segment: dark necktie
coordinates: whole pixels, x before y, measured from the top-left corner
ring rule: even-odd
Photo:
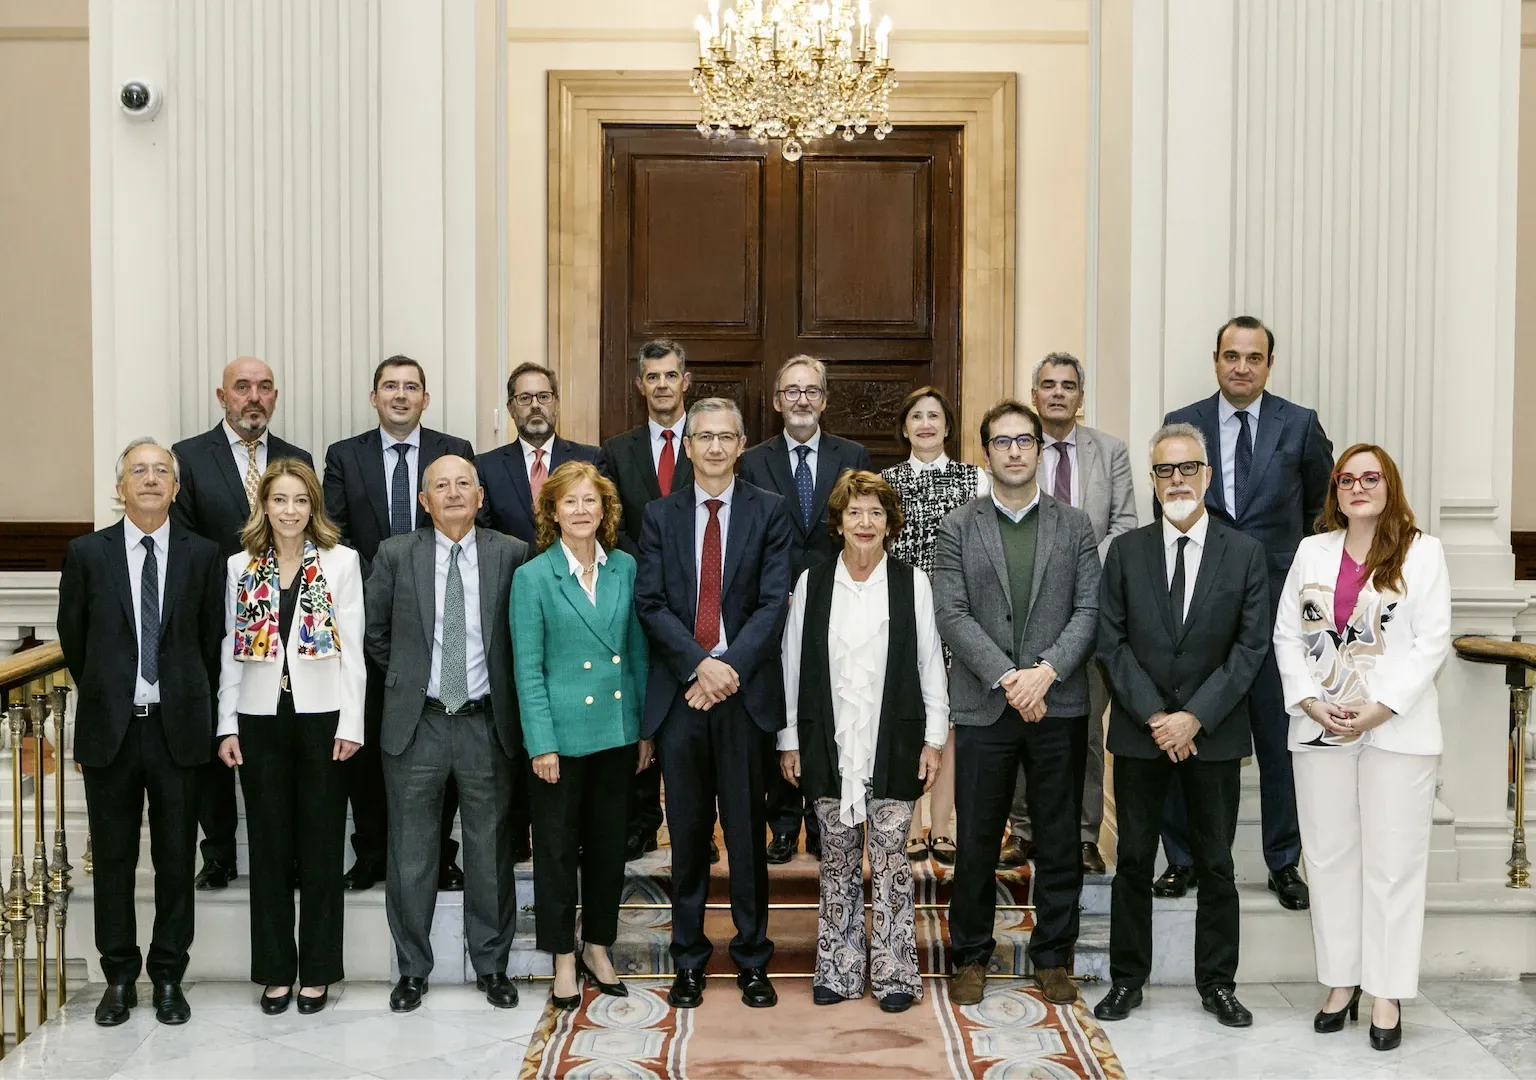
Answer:
[[[794,478],[803,528],[809,530],[811,526],[811,519],[814,497],[814,480],[808,465],[809,446],[798,446],[794,448],[800,457],[794,473]]]
[[[1247,491],[1252,465],[1253,447],[1249,414],[1245,411],[1238,411],[1236,415],[1240,425],[1234,459],[1234,506],[1230,508],[1233,518],[1238,517],[1247,503]]]
[[[663,430],[664,445],[657,464],[657,476],[660,493],[664,497],[670,494],[675,468],[674,432],[671,428]]]
[[[403,443],[399,443],[391,447],[398,455],[392,474],[390,502],[390,535],[398,535],[412,530],[412,518],[409,493],[410,483],[407,458],[410,445]]]
[[[718,499],[707,499],[704,504],[710,513],[705,532],[699,574],[699,596],[696,615],[695,640],[707,651],[712,651],[719,642],[721,611],[722,555],[722,537],[718,514],[723,502]]]
[[[153,685],[158,682],[158,646],[160,634],[159,591],[159,573],[156,550],[152,537],[145,536],[141,542],[146,554],[141,573],[139,666],[141,675],[146,683]]]
[[[1056,499],[1072,506],[1071,489],[1071,464],[1069,450],[1071,444],[1059,441],[1054,444],[1057,458],[1054,480],[1054,494]]]
[[[1178,540],[1173,573],[1169,589],[1169,602],[1176,626],[1182,626],[1185,620],[1186,571],[1184,558],[1186,549],[1190,541],[1187,536],[1180,536]]]

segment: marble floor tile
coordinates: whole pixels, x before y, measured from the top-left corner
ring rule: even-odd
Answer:
[[[263,988],[253,983],[236,982],[200,981],[185,984],[183,988],[194,1014],[205,1008],[224,1008],[246,1006],[257,1009],[257,1000]]]
[[[519,1077],[526,1052],[525,1044],[512,1042],[493,1042],[436,1057],[375,1070],[375,1075],[386,1080],[500,1080],[514,1080]]]
[[[388,1015],[366,1016],[272,1039],[275,1044],[370,1073],[376,1069],[438,1056],[493,1041],[493,1037],[419,1012],[402,1016]]]
[[[1376,1067],[1381,1064],[1379,1054],[1369,1046],[1369,1024],[1363,1014],[1360,1023],[1346,1025],[1344,1031],[1322,1035],[1313,1030],[1310,1015],[1301,1010],[1294,1010],[1295,1023],[1283,1026],[1269,1026],[1254,1030],[1253,1037],[1258,1042],[1288,1051],[1292,1050],[1341,1062],[1355,1063],[1363,1067]],[[1459,1029],[1417,1025],[1405,1019],[1403,1025],[1403,1046],[1413,1047],[1415,1052],[1432,1049],[1446,1043],[1471,1038]]]
[[[123,1064],[122,1074],[132,1080],[205,1080],[211,1076],[221,1080],[263,1080],[275,1077],[304,1077],[313,1080],[341,1080],[370,1074],[356,1067],[306,1053],[278,1043],[262,1040],[234,1046],[206,1046],[196,1053],[177,1058],[157,1059],[138,1055]]]
[[[1503,1080],[1517,1075],[1470,1037],[1463,1037],[1426,1050],[1416,1048],[1406,1040],[1398,1050],[1376,1054],[1384,1063],[1378,1068],[1358,1075],[1376,1080],[1395,1080],[1406,1077],[1415,1080]]]
[[[1129,1076],[1140,1076],[1140,1069],[1162,1058],[1181,1055],[1193,1058],[1200,1058],[1225,1052],[1225,1044],[1233,1037],[1155,1020],[1139,1019],[1136,1011],[1127,1020],[1101,1024]]]
[[[1179,1054],[1160,1058],[1129,1074],[1139,1080],[1162,1080],[1166,1078],[1181,1078],[1185,1080],[1233,1080],[1237,1078],[1286,1078],[1290,1080],[1342,1080],[1359,1075],[1349,1064],[1282,1047],[1233,1039],[1211,1047],[1217,1052],[1208,1057]]]
[[[1536,981],[1477,982],[1433,981],[1421,983],[1420,996],[1431,1001],[1459,1023],[1463,1023],[1463,1015],[1472,1014],[1496,1021],[1521,1020],[1536,1015]]]
[[[1327,989],[1315,982],[1272,983],[1277,991],[1294,1007],[1308,1009],[1314,1012],[1321,1008],[1327,997]]]
[[[509,1010],[492,1008],[482,1000],[475,1010],[445,1011],[434,1015],[434,1019],[495,1039],[525,1043],[538,1025],[545,1007],[545,996],[524,995],[517,1008]]]
[[[1236,995],[1242,1003],[1250,1009],[1261,1008],[1289,1009],[1294,1007],[1294,1003],[1286,997],[1276,985],[1268,983],[1239,983],[1235,989]]]

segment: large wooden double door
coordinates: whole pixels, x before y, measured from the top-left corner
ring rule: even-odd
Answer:
[[[606,183],[603,219],[601,432],[604,439],[644,420],[644,408],[632,384],[637,347],[652,338],[672,338],[684,345],[692,378],[690,397],[723,396],[739,402],[752,444],[772,436],[782,427],[771,401],[775,371],[792,355],[807,353],[828,362],[829,395],[823,428],[866,444],[881,467],[906,455],[893,430],[901,401],[916,386],[936,384],[958,402],[961,268],[960,131],[946,128],[900,128],[884,141],[827,139],[811,142],[799,162],[785,162],[776,143],[706,140],[691,128],[619,126],[605,127]]]

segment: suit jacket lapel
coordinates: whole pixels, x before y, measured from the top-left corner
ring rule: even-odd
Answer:
[[[997,511],[990,499],[980,500],[976,510],[982,545],[992,563],[1009,607],[1012,608],[1013,603],[1005,554],[1003,550],[1000,529],[996,520]]]
[[[746,485],[738,484],[735,489],[735,495],[730,510],[729,519],[723,539],[725,548],[725,562],[722,570],[721,593],[722,600],[728,592],[736,572],[741,563],[746,545],[745,539],[751,524],[745,518],[756,513],[755,501]]]
[[[804,537],[806,530],[801,518],[799,499],[789,461],[789,452],[786,437],[781,434],[768,441],[769,452],[768,457],[769,471],[780,494],[788,501],[789,516],[798,537]]]
[[[208,440],[217,469],[224,480],[232,497],[249,512],[250,506],[242,474],[236,467],[232,450],[227,438],[222,422],[208,434]],[[271,450],[272,437],[268,436],[269,463],[272,457]]]
[[[531,489],[521,441],[517,440],[510,444],[511,453],[504,456],[504,462],[515,493],[528,520],[532,523],[534,516]],[[546,470],[554,471],[546,461]]]
[[[698,566],[696,554],[696,520],[697,506],[690,492],[690,497],[677,503],[675,509],[674,539],[680,541],[682,562],[686,569],[683,576],[686,587],[686,610],[688,614],[688,625],[692,625],[698,602]]]
[[[818,456],[819,457],[813,500],[811,519],[813,523],[819,522],[828,500],[833,486],[843,470],[852,466],[852,462],[845,462],[842,449],[835,444],[829,445],[830,437],[823,431]],[[798,494],[795,505],[798,510]]]
[[[382,439],[377,429],[372,429],[362,436],[357,454],[366,497],[372,509],[382,537],[389,537],[391,533],[387,492],[384,480]],[[418,464],[424,455],[423,450],[418,450]],[[418,467],[418,487],[420,470]]]
[[[634,466],[643,479],[649,501],[663,497],[660,487],[651,451],[649,421],[634,430],[628,444],[628,449],[634,460]],[[674,440],[674,465],[673,490],[679,490],[679,471],[683,458],[681,446]]]
[[[1287,420],[1285,402],[1276,396],[1265,393],[1262,399],[1249,479],[1246,489],[1246,502],[1239,509],[1239,515],[1247,509],[1260,485],[1263,475],[1275,452]]]
[[[1162,528],[1160,523],[1157,528],[1148,530],[1144,548],[1146,580],[1161,588],[1153,587],[1153,593],[1158,609],[1162,612],[1164,624],[1170,639],[1177,642],[1182,635],[1182,630],[1176,623],[1172,613],[1170,597],[1171,583],[1168,574],[1166,551],[1163,542]]]
[[[1175,639],[1181,641],[1194,619],[1195,613],[1204,607],[1215,580],[1219,574],[1222,560],[1227,550],[1226,539],[1221,530],[1212,523],[1208,524],[1205,544],[1191,599]]]
[[[482,639],[488,661],[490,657],[490,644],[493,640],[498,623],[509,627],[509,612],[498,601],[502,594],[504,549],[492,541],[487,541],[488,530],[475,528],[478,563],[478,577]]]
[[[160,613],[160,623],[162,640],[170,621],[170,616],[178,599],[188,583],[189,559],[186,551],[187,541],[185,535],[173,528],[169,540],[167,554],[167,565],[160,570],[164,575],[164,597]]]
[[[576,576],[570,573],[563,549],[553,545],[548,551],[549,568],[557,580],[557,587],[562,596],[591,631],[609,648],[617,651],[610,629],[610,619],[604,612],[605,600],[609,613],[616,606],[615,597],[616,587],[610,580],[611,572],[604,569],[598,570],[597,591],[597,606],[589,599]]]
[[[417,597],[425,641],[430,652],[433,643],[435,627],[435,561],[436,531],[415,532],[416,541],[412,556],[412,578]]]
[[[107,547],[106,555],[122,606],[130,627],[137,626],[125,546],[126,542],[124,524],[120,521],[106,531],[104,537]]]
[[[546,469],[551,473],[562,464],[573,458],[570,448],[571,443],[555,435],[547,445],[550,450]]]
[[[443,437],[422,427],[420,446],[418,450],[415,488],[419,496],[425,471],[433,462],[446,453]],[[417,529],[430,524],[430,516],[417,498],[414,509],[413,518]],[[384,531],[385,536],[389,535],[387,526]]]
[[[1030,610],[1032,611],[1042,585],[1051,548],[1056,536],[1061,511],[1059,502],[1041,493],[1036,512],[1039,516],[1036,551],[1031,581]]]
[[[1109,485],[1107,476],[1101,483],[1096,473],[1099,467],[1099,450],[1096,439],[1085,427],[1077,424],[1075,440],[1078,452],[1078,483],[1080,494],[1080,508],[1087,512],[1090,500],[1100,495],[1109,495]]]
[[[1198,404],[1196,411],[1196,424],[1205,439],[1212,469],[1212,481],[1206,493],[1206,506],[1218,513],[1235,521],[1238,514],[1229,511],[1225,504],[1225,498],[1218,403],[1219,393]]]

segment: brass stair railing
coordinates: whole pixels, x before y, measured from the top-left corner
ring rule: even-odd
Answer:
[[[1510,733],[1513,749],[1514,818],[1507,887],[1521,889],[1530,888],[1530,869],[1525,832],[1525,798],[1526,736],[1532,687],[1536,687],[1536,644],[1515,640],[1507,640],[1477,636],[1461,636],[1452,643],[1460,658],[1471,662],[1503,665],[1510,694]]]

